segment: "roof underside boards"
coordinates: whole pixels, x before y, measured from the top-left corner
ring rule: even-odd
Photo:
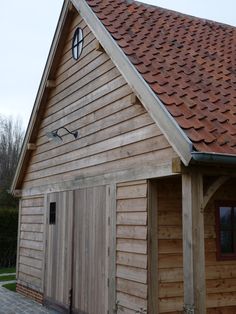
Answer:
[[[125,0],[86,0],[88,4],[145,80],[163,103],[169,112],[192,142],[196,151],[225,154],[236,154],[236,29],[230,26],[193,17],[141,3]]]

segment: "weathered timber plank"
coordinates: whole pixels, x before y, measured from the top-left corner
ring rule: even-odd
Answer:
[[[43,260],[43,252],[38,250],[30,249],[21,247],[20,250],[19,256],[20,256],[24,257],[23,256],[31,258],[34,258],[39,260]]]
[[[183,261],[182,252],[178,253],[172,254],[174,253],[166,254],[159,254],[158,257],[158,264],[159,269],[164,268],[175,268],[175,267],[179,268],[183,267]]]
[[[31,232],[21,231],[20,236],[21,239],[24,240],[29,240],[42,242],[43,240],[43,233],[33,232]]]
[[[20,256],[19,260],[20,264],[22,264],[26,266],[28,266],[39,269],[40,270],[42,270],[42,260],[41,260],[34,258],[27,257],[23,256]]]
[[[147,255],[143,254],[137,254],[133,253],[125,252],[118,251],[116,256],[117,264],[123,265],[130,266],[138,268],[147,269]]]
[[[121,265],[117,265],[117,278],[121,278],[137,282],[145,284],[147,284],[147,270],[126,266]]]
[[[158,175],[155,174],[155,176],[159,176],[166,175],[166,169],[167,171],[167,175],[171,174],[169,163],[165,164],[173,152],[172,148],[168,148],[151,152],[141,155],[130,157],[124,158],[120,160],[116,160],[105,164],[106,165],[102,164],[82,169],[77,169],[73,171],[67,172],[63,174],[54,175],[49,177],[35,180],[29,182],[26,175],[25,179],[24,190],[32,189],[36,187],[42,187],[50,184],[50,190],[54,184],[58,184],[63,178],[64,186],[67,181],[74,180],[78,180],[82,179],[85,180],[85,175],[88,181],[90,177],[94,177],[102,175],[108,176],[108,174],[112,176],[112,172],[115,173],[118,171],[123,173],[128,172],[131,168],[130,175],[136,179],[140,177],[132,175],[132,173],[139,173],[144,164],[145,159],[145,164],[149,165],[154,163],[161,165],[157,169]],[[149,174],[152,178],[152,173],[155,173],[155,168],[153,165]],[[37,194],[41,191],[45,191],[44,189],[40,189],[36,192]],[[145,168],[145,172],[147,171]]]
[[[236,308],[236,291],[233,292],[229,293],[228,293],[214,294],[208,294],[207,297],[207,308],[219,307],[230,306],[235,306]]]
[[[170,283],[160,283],[159,288],[159,297],[160,299],[167,298],[177,297],[181,297],[183,298],[184,293],[183,282],[172,282]]]
[[[20,227],[21,232],[22,231],[35,232],[42,232],[44,231],[44,227],[43,224],[29,223],[31,224],[24,223],[26,224],[22,223]]]
[[[147,301],[141,298],[136,297],[131,295],[120,292],[118,292],[117,295],[117,299],[119,302],[119,306],[123,306],[134,310],[139,311],[142,309],[147,309]]]
[[[37,291],[37,288],[41,288],[41,279],[31,276],[20,271],[19,272],[19,280],[25,283],[25,285],[32,286],[30,287],[35,287]]]
[[[182,282],[183,280],[183,269],[182,267],[180,268],[171,268],[159,269],[159,282]]]
[[[147,198],[139,198],[135,199],[121,199],[117,201],[117,212],[131,212],[146,211],[147,207]]]
[[[107,72],[103,73],[100,77],[93,80],[86,85],[78,84],[79,85],[77,89],[72,93],[67,96],[66,91],[66,90],[61,93],[60,98],[52,99],[51,100],[48,104],[49,105],[48,109],[46,113],[48,115],[60,110],[66,106],[64,105],[67,105],[74,102],[83,97],[89,94],[100,87],[117,78],[121,76],[116,68],[112,68]]]
[[[146,140],[146,145],[148,148],[148,139],[159,135],[157,130],[154,125],[150,125],[139,130],[133,131],[126,134],[125,138],[121,136],[118,136],[89,147],[80,148],[79,150],[75,150],[59,156],[53,158],[48,152],[48,159],[44,161],[33,164],[28,168],[28,172],[41,171],[39,170],[49,169],[56,166],[62,165],[76,161],[80,160],[83,158],[87,158],[90,156],[96,157],[96,154],[104,154],[106,151],[108,156],[109,151],[115,155],[115,151],[111,151],[118,148],[124,146],[129,145],[139,141],[143,141]],[[154,145],[158,145],[157,139],[153,139],[155,140],[150,140]],[[159,139],[159,145],[161,148],[161,143]],[[142,148],[140,146],[140,151]]]
[[[145,184],[139,184],[141,185],[136,185],[124,187],[120,186],[117,190],[117,198],[118,200],[123,199],[142,198],[145,198],[147,195],[147,185]]]
[[[147,298],[147,286],[148,285],[135,282],[132,281],[119,278],[117,278],[117,291],[126,293],[130,295],[131,295],[145,299]]]
[[[43,197],[36,197],[34,198],[22,199],[22,209],[28,207],[43,207],[44,203],[44,201]]]
[[[117,250],[119,251],[135,253],[146,254],[147,252],[147,242],[144,240],[125,239],[124,239],[117,239]]]
[[[82,77],[78,80],[69,85],[56,94],[49,101],[50,106],[52,106],[60,102],[66,97],[72,97],[73,94],[79,91],[79,89],[83,90],[86,86],[86,89],[90,83],[94,81],[99,81],[98,76],[102,77],[104,75],[109,71],[111,71],[115,74],[116,72],[116,78],[118,75],[117,71],[115,71],[114,66],[110,61],[111,60],[106,60],[104,64],[100,64],[95,68],[93,68],[91,72],[86,71]],[[83,75],[83,73],[80,74]]]
[[[27,275],[37,278],[41,280],[42,276],[42,272],[41,269],[36,269],[38,268],[31,267],[27,265],[27,266],[23,264],[20,263],[19,266],[19,271]]]
[[[173,239],[169,240],[160,240],[158,241],[159,247],[158,245],[159,250],[159,254],[172,253],[182,253],[183,249],[182,241],[178,239]]]
[[[117,226],[117,238],[129,239],[146,240],[147,238],[147,227],[145,226]]]
[[[28,240],[22,240],[21,238],[20,243],[20,248],[26,248],[38,250],[43,250],[43,243],[41,242],[32,241]]]
[[[41,215],[22,215],[21,220],[22,223],[24,224],[28,223],[37,224],[42,224],[43,222],[43,216]]]
[[[130,105],[129,101],[126,102],[127,99],[125,99],[125,104],[120,108],[122,109],[117,111],[114,109],[109,112],[111,113],[105,112],[104,116],[99,119],[95,120],[93,116],[93,121],[86,121],[87,117],[86,116],[83,122],[83,117],[81,117],[82,122],[77,118],[74,123],[70,123],[70,129],[75,129],[79,131],[79,136],[78,141],[80,142],[83,138],[101,131],[113,126],[118,125],[120,122],[121,124],[120,128],[124,122],[145,113],[144,109],[139,105]],[[38,139],[37,145],[41,145],[44,144],[49,145],[47,137],[45,136]],[[69,141],[71,144],[71,137],[67,134],[60,134],[63,135],[63,141],[64,141],[63,145],[66,145]],[[108,138],[111,138],[112,136],[110,133]],[[92,114],[88,117],[92,119]],[[65,124],[61,120],[62,126]],[[81,127],[78,128],[78,122]],[[50,149],[50,146],[46,148]],[[137,129],[137,126],[134,128]],[[76,118],[75,116],[72,118]],[[75,140],[75,144],[77,144]],[[129,130],[132,131],[132,129]],[[122,101],[121,104],[122,106]],[[52,146],[53,147],[56,145]]]
[[[139,225],[146,226],[147,224],[147,213],[145,212],[138,212],[134,213],[134,212],[123,213],[119,212],[121,213],[117,213],[117,225],[134,225],[138,226]]]
[[[176,298],[166,298],[160,299],[159,304],[159,309],[160,313],[168,313],[174,311],[181,311],[182,314],[183,306],[183,298],[179,297],[174,297]]]
[[[160,211],[158,214],[158,225],[161,226],[177,226],[181,227],[182,220],[181,213],[182,212],[176,211]],[[160,206],[162,209],[161,205]]]
[[[222,265],[206,266],[206,279],[221,279],[236,278],[236,271],[235,264],[229,265],[224,265],[220,264]]]
[[[236,278],[225,278],[223,279],[217,279],[207,280],[206,283],[206,288],[207,294],[213,294],[220,293],[218,294],[229,292],[235,292],[236,290]]]
[[[42,207],[25,207],[23,208],[22,209],[22,215],[43,215],[44,212],[44,208]]]
[[[122,187],[131,186],[143,184],[147,184],[147,180],[137,180],[133,181],[123,182],[117,183],[117,187]]]
[[[170,165],[167,161],[173,150],[169,147],[162,150],[153,151],[146,154],[129,157],[109,162],[109,163],[92,166],[88,168],[81,169],[77,169],[72,171],[59,174],[44,178],[31,181],[27,181],[27,177],[25,177],[25,182],[24,189],[26,190],[30,189],[31,191],[37,187],[35,194],[46,190],[43,188],[50,185],[49,191],[54,184],[58,186],[58,182],[63,182],[63,186],[66,186],[66,181],[75,180],[79,182],[80,180],[84,181],[93,179],[89,177],[101,176],[100,181],[105,177],[111,177],[111,179],[114,174],[114,178],[118,177],[119,173],[123,173],[123,177],[122,180],[124,180],[126,173],[130,172],[129,176],[131,176],[135,179],[137,179],[144,176],[138,176],[139,173],[142,173],[142,169],[144,160],[146,165],[153,165],[150,169],[149,176],[152,177],[154,172],[156,176],[167,175],[171,174]],[[154,163],[161,165],[156,172]],[[148,166],[147,166],[145,170],[146,173]],[[108,179],[107,182],[111,182]]]
[[[56,86],[52,91],[50,95],[50,101],[56,101],[60,98],[60,94],[63,94],[66,89],[70,95],[72,93],[77,89],[75,85],[76,82],[78,82],[79,86],[82,84],[81,88],[89,82],[95,79],[97,75],[96,71],[100,71],[100,75],[105,72],[109,69],[113,68],[114,66],[110,61],[106,55],[100,55],[102,56],[97,56],[97,58],[93,60],[78,72],[75,73],[65,81],[63,81],[60,85],[56,85]]]
[[[74,142],[73,150],[70,143],[66,143],[62,146],[58,147],[53,147],[51,143],[47,143],[47,150],[45,145],[39,147],[37,151],[39,153],[35,156],[33,156],[33,163],[39,162],[47,159],[48,158],[52,158],[58,155],[59,156],[67,153],[74,150],[83,149],[86,145],[90,149],[94,148],[96,151],[96,147],[101,145],[103,141],[106,143],[112,138],[118,137],[122,134],[128,133],[136,130],[141,129],[146,126],[152,124],[149,118],[146,114],[141,114],[141,115],[133,117],[130,119],[126,120],[119,124],[114,125],[113,127],[109,126],[108,128],[102,129],[95,133],[88,134],[87,136],[81,137],[78,141]],[[53,148],[53,153],[52,150],[51,155],[49,150]],[[136,121],[139,125],[137,128]]]
[[[158,229],[158,238],[162,240],[166,240],[170,239],[177,240],[177,239],[181,240],[182,238],[182,228],[179,226],[159,226]]]
[[[71,161],[64,163],[60,165],[53,165],[49,168],[36,171],[27,174],[27,180],[32,180],[45,177],[54,175],[68,171],[72,171],[80,169],[110,162],[134,156],[141,154],[149,153],[158,149],[164,149],[168,147],[166,141],[160,136],[133,143],[126,145],[121,149],[120,147],[112,149],[109,151],[102,152],[93,156],[89,156],[84,158]]]
[[[39,136],[42,136],[42,131],[45,131],[45,127],[54,123],[67,116],[74,115],[78,119],[83,119],[90,114],[94,113],[99,117],[103,111],[104,106],[106,111],[108,106],[111,108],[108,104],[117,103],[118,108],[117,111],[119,111],[119,103],[124,106],[124,100],[122,103],[122,99],[125,98],[125,101],[128,102],[125,97],[131,93],[130,89],[122,79],[117,80],[113,91],[111,92],[110,86],[114,85],[113,81],[108,84],[102,88],[99,89],[91,95],[83,97],[83,98],[78,100],[62,109],[62,110],[58,111],[52,115],[46,116],[42,123],[40,133],[39,131]],[[89,124],[87,121],[83,122],[83,120],[79,120],[81,125]],[[68,122],[73,121],[72,116]],[[102,98],[102,104],[101,101],[101,96]]]

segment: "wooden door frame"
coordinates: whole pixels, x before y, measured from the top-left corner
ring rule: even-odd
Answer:
[[[105,281],[106,293],[106,312],[110,314],[114,313],[116,306],[116,183],[107,185],[103,185],[106,189],[106,206],[105,210],[106,216],[106,277]],[[54,192],[50,193],[46,193],[44,196],[44,206],[45,210],[44,223],[44,240],[43,263],[43,281],[42,285],[44,294],[44,305],[50,306],[56,309],[67,313],[72,311],[73,304],[73,300],[71,300],[70,308],[56,302],[45,295],[46,289],[46,279],[47,247],[48,228],[49,206],[49,195],[56,193]],[[73,288],[73,284],[74,278],[73,274],[74,268],[73,262],[74,258],[73,250],[72,248],[71,271],[71,289]],[[74,218],[75,204],[75,194],[74,196],[75,190],[73,190],[73,216]],[[73,222],[72,230],[73,234],[72,238],[73,240],[72,247],[73,247],[75,232]],[[66,191],[58,191],[59,194]]]
[[[54,299],[47,296],[46,295],[46,287],[47,279],[46,280],[47,271],[46,273],[47,265],[48,249],[47,251],[48,243],[48,236],[49,214],[49,209],[50,195],[63,193],[66,192],[73,192],[71,191],[57,191],[59,192],[54,192],[48,193],[44,195],[44,215],[45,213],[44,220],[44,237],[43,258],[43,274],[42,278],[43,284],[42,282],[43,292],[43,305],[44,305],[59,312],[60,313],[70,313],[70,304],[69,306],[54,300]],[[72,197],[73,211],[72,215],[74,215],[74,193],[72,193]],[[59,203],[57,201],[57,208],[58,210],[58,205]],[[71,279],[70,286],[72,285],[72,281]]]

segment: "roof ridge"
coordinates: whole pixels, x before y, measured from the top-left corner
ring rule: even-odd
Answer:
[[[206,24],[218,26],[224,28],[228,28],[234,30],[236,30],[236,27],[232,25],[217,21],[200,17],[195,16],[185,13],[171,9],[166,8],[158,6],[151,4],[145,3],[141,1],[133,0],[120,0],[125,2],[128,4],[135,4],[139,6],[145,6],[143,7],[153,8],[164,11],[165,12],[169,12],[177,15],[178,16],[188,18],[192,20],[201,21],[205,23]]]

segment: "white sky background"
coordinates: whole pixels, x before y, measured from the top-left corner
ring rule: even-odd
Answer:
[[[13,0],[11,1],[2,1],[0,13],[0,38],[1,42],[0,59],[0,114],[21,118],[25,129],[26,128],[34,102],[48,54],[62,5],[63,0],[42,0],[38,1],[30,0]],[[144,2],[167,8],[192,15],[225,23],[236,26],[236,1],[234,0],[173,0],[142,0]]]

